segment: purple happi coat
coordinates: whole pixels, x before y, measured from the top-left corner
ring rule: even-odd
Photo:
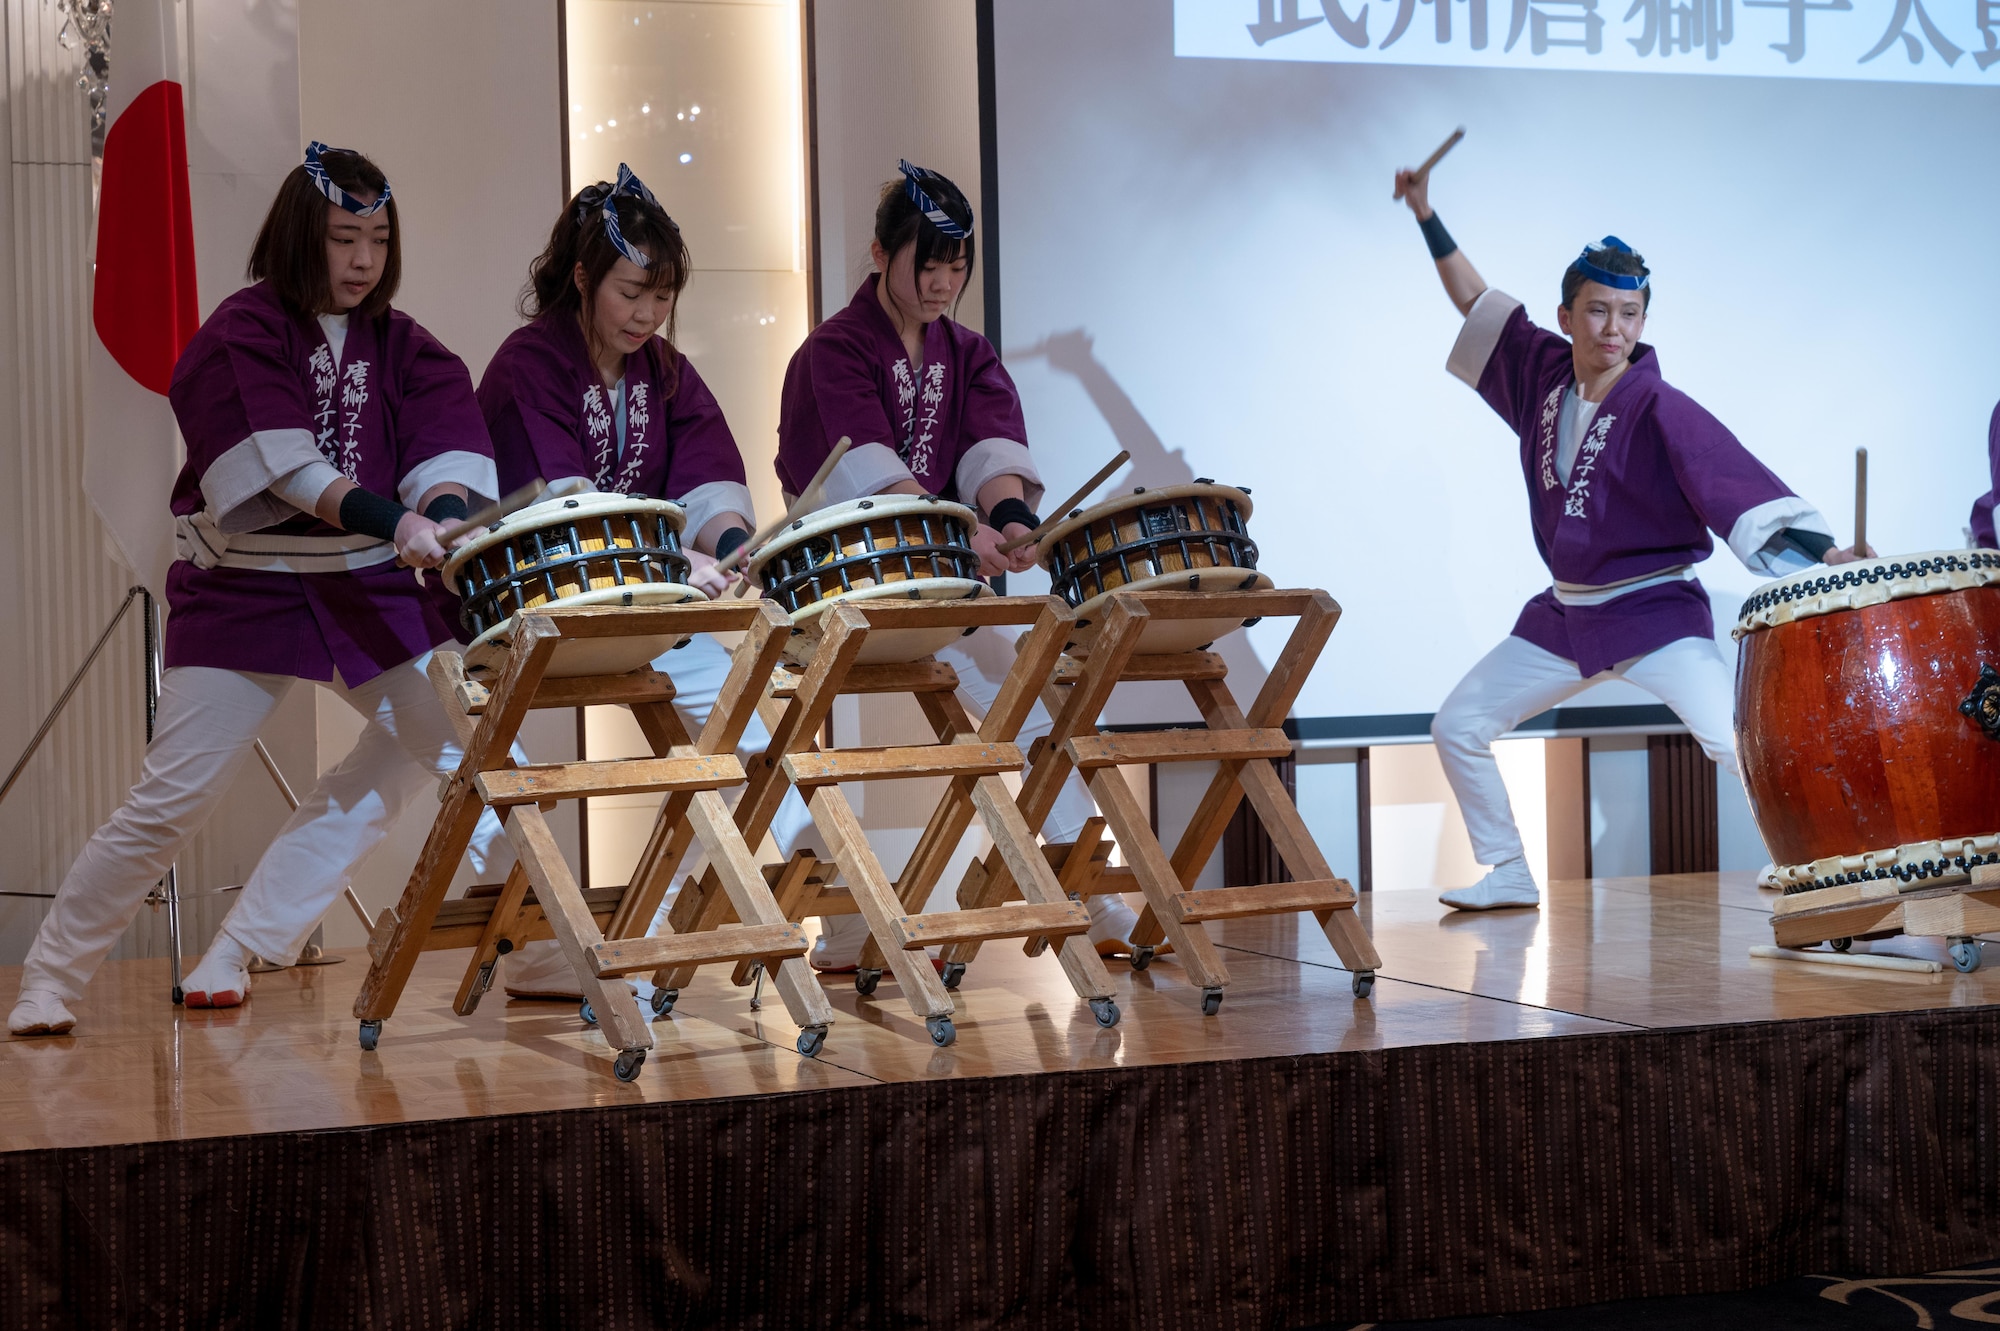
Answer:
[[[625,359],[626,438],[615,441],[616,413],[589,355],[581,327],[572,313],[554,312],[516,330],[502,344],[479,382],[478,401],[493,439],[500,487],[506,493],[537,478],[550,482],[581,476],[598,491],[672,500],[686,506],[688,542],[715,516],[728,512],[754,516],[740,452],[714,396],[687,358],[656,336]]]
[[[838,503],[876,493],[911,478],[927,491],[977,507],[977,492],[989,481],[1004,474],[1021,476],[1029,507],[1038,504],[1044,487],[1029,455],[1019,393],[988,339],[943,316],[926,327],[922,365],[912,367],[904,343],[877,299],[878,275],[870,274],[848,306],[816,326],[792,358],[783,385],[776,470],[786,493],[796,495],[808,484],[842,436],[852,444],[826,483],[825,502]]]
[[[1517,434],[1537,549],[1556,582],[1525,605],[1512,633],[1576,664],[1585,678],[1684,637],[1714,637],[1707,592],[1683,570],[1713,553],[1712,530],[1754,571],[1772,576],[1810,563],[1773,540],[1784,527],[1831,533],[1815,510],[1795,495],[1708,412],[1662,379],[1655,349],[1643,343],[1590,422],[1566,482],[1557,474],[1558,420],[1575,375],[1569,340],[1534,325],[1519,301],[1489,289],[1469,313],[1448,368],[1472,385]],[[1640,584],[1620,595],[1617,584]]]
[[[287,311],[267,283],[258,283],[225,299],[196,333],[176,365],[168,394],[188,453],[170,500],[181,530],[181,551],[168,577],[167,666],[204,666],[328,681],[337,671],[350,688],[455,637],[453,629],[411,572],[388,558],[358,569],[304,573],[261,568],[197,567],[191,545],[220,539],[264,550],[307,547],[334,537],[369,546],[270,493],[267,487],[304,465],[326,461],[359,486],[412,507],[438,483],[458,483],[473,493],[475,506],[494,496],[491,448],[465,365],[409,317],[393,310],[371,322],[351,317],[338,356],[317,320]],[[207,535],[189,541],[198,521]]]
[[[1973,545],[1977,548],[2000,548],[2000,539],[1996,539],[1996,530],[1993,515],[1997,497],[2000,497],[2000,405],[1996,407],[1989,423],[1988,453],[1990,478],[1993,488],[1975,502],[1970,519],[1970,526]]]

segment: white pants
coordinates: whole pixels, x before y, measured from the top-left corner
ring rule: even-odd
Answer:
[[[1621,677],[1658,697],[1682,720],[1710,758],[1731,775],[1738,773],[1733,741],[1733,681],[1731,668],[1713,640],[1687,637],[1585,679],[1574,664],[1520,638],[1509,635],[1468,672],[1437,711],[1431,729],[1443,768],[1459,803],[1476,861],[1490,867],[1523,857],[1524,849],[1490,744],[1525,720],[1602,681]]]
[[[180,666],[164,672],[154,740],[147,748],[140,777],[121,808],[94,834],[67,874],[25,960],[22,988],[50,990],[75,1000],[170,864],[213,812],[270,715],[299,681],[289,676]],[[430,652],[350,689],[337,680],[327,686],[369,722],[350,754],[320,779],[263,854],[221,929],[265,960],[289,964],[362,859],[380,843],[409,802],[459,765],[462,750],[426,675]],[[476,833],[470,858],[481,871],[501,828],[489,812]]]

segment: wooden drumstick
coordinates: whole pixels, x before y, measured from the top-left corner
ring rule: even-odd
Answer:
[[[740,549],[734,557],[744,561],[744,566],[737,572],[732,594],[740,598],[749,587],[748,561],[761,546],[804,513],[808,512],[818,505],[818,497],[832,471],[852,445],[850,437],[843,436],[825,459],[812,479],[780,518],[756,532]]]
[[[1466,132],[1464,127],[1460,126],[1411,174],[1410,185],[1420,184],[1426,181],[1431,170],[1464,138]],[[1395,196],[1401,198],[1400,193]]]
[[[580,491],[586,483],[579,478],[571,478],[548,487],[538,478],[437,533],[438,544],[448,549],[453,542],[470,533],[546,498],[560,497]]]
[[[1066,500],[1052,511],[1052,515],[1023,536],[1006,542],[998,547],[998,552],[1004,554],[1038,541],[1045,532],[1060,522],[1069,511],[1075,508],[1094,490],[1130,459],[1129,451],[1122,450]]]
[[[1855,491],[1854,548],[1857,556],[1862,556],[1866,548],[1867,470],[1867,450],[1864,446],[1856,448],[1855,471]]]

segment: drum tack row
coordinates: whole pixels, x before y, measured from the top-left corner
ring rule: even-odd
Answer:
[[[931,496],[864,498],[799,519],[755,556],[762,600],[709,602],[688,583],[677,505],[607,496],[549,501],[495,525],[448,564],[475,640],[465,654],[438,653],[431,676],[467,748],[402,899],[379,917],[369,947],[373,963],[355,1005],[364,1049],[373,1049],[422,951],[471,949],[453,1009],[469,1015],[491,983],[499,958],[534,939],[556,938],[624,1079],[636,1077],[655,1035],[624,976],[652,976],[654,1016],[665,1015],[699,966],[728,963],[739,985],[768,974],[810,1057],[821,1050],[836,1014],[807,963],[803,919],[858,913],[869,927],[857,988],[866,994],[886,969],[936,1045],[955,1041],[953,990],[985,944],[1006,941],[1053,959],[1101,1027],[1120,1021],[1112,977],[1086,937],[1090,894],[1139,891],[1147,905],[1132,939],[1139,968],[1168,943],[1212,1016],[1230,979],[1207,923],[1231,918],[1311,911],[1367,999],[1380,960],[1354,912],[1355,890],[1332,873],[1271,763],[1292,751],[1282,726],[1340,615],[1325,591],[1276,589],[1257,568],[1247,492],[1206,482],[1136,492],[1071,516],[1044,535],[1040,549],[1060,597],[998,597],[977,575],[973,511]],[[663,796],[652,834],[627,886],[585,889],[558,850],[546,816],[561,800],[639,793]],[[530,709],[616,703],[631,707],[652,753],[644,758],[514,766],[509,748]],[[914,777],[950,778],[905,867],[891,879],[842,790],[849,783]],[[855,694],[908,694],[930,722],[935,743],[862,749],[820,743],[834,701]],[[1218,768],[1188,828],[1171,850],[1160,843],[1119,767],[1183,760]],[[1192,886],[1241,802],[1257,812],[1294,881],[1200,890]],[[673,706],[670,647],[697,633],[739,633],[728,678],[701,733],[690,734]],[[986,716],[974,720],[957,701],[957,676],[932,653],[985,626],[1018,629],[1015,660]],[[1118,684],[1179,680],[1207,723],[1200,729],[1109,735],[1097,723]],[[1278,661],[1246,706],[1235,699],[1213,640],[1267,617],[1294,622]],[[520,859],[505,883],[444,897],[484,809],[500,814]],[[804,796],[831,862],[802,851],[780,864],[760,864],[754,853],[788,791]],[[1099,809],[1073,843],[1045,844],[1038,834],[1072,772],[1084,779]],[[994,843],[958,885],[954,909],[923,909],[975,817]],[[675,897],[664,933],[645,936],[683,856],[699,842],[708,866]],[[764,753],[740,762],[735,747],[755,715],[773,737]],[[1027,753],[1015,740],[1038,700],[1055,722]]]

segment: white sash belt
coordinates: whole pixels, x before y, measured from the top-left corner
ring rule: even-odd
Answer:
[[[1597,606],[1641,589],[1672,582],[1692,580],[1695,576],[1691,565],[1683,565],[1609,584],[1594,585],[1554,582],[1553,588],[1557,601],[1566,606]]]
[[[176,518],[176,557],[204,570],[217,567],[297,573],[320,573],[354,571],[392,561],[397,553],[394,544],[368,535],[315,536],[248,533],[230,535],[222,533],[206,511]]]

